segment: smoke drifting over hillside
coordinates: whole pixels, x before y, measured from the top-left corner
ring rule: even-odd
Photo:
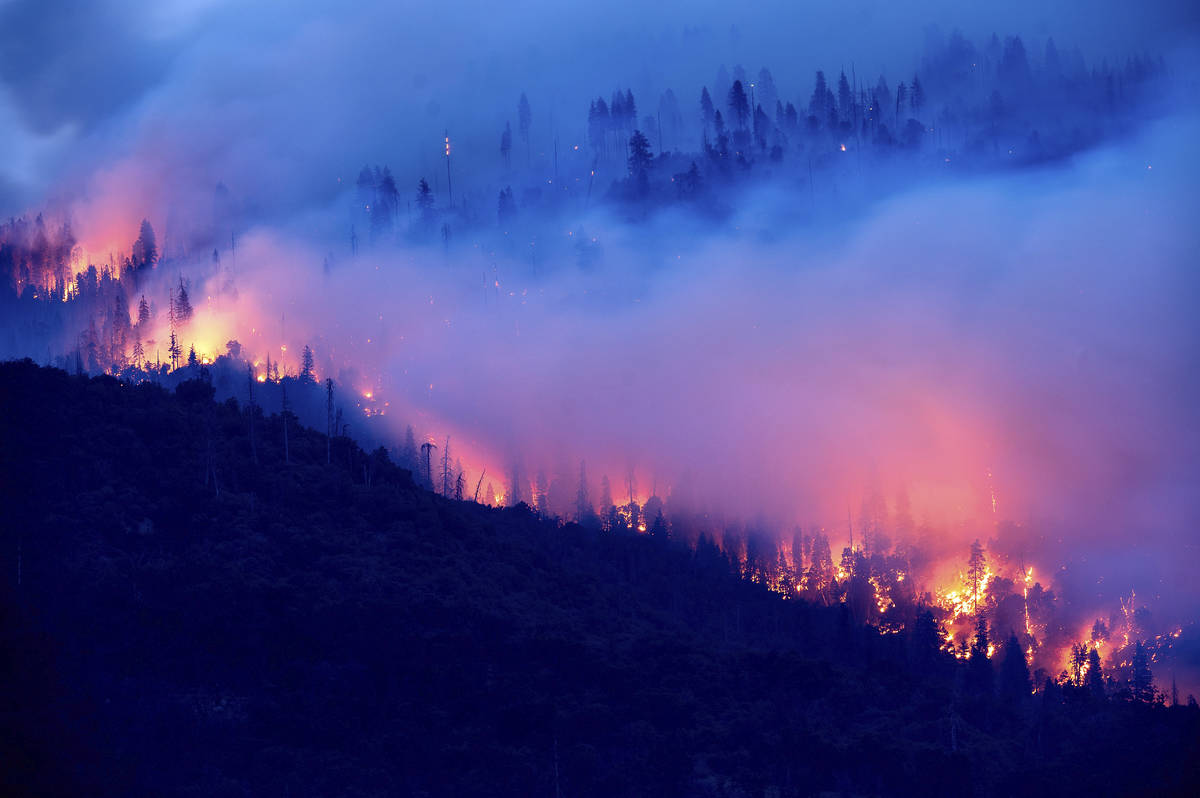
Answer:
[[[1200,461],[1196,252],[1198,120],[1190,109],[1150,122],[1135,120],[1099,148],[1009,171],[963,168],[938,148],[937,173],[864,160],[862,143],[848,140],[798,167],[780,167],[756,182],[719,188],[720,213],[684,205],[651,209],[604,201],[626,172],[625,152],[606,161],[588,151],[587,98],[629,86],[659,127],[655,151],[700,149],[699,90],[721,65],[771,68],[780,98],[806,108],[815,70],[847,71],[869,86],[885,71],[894,87],[921,66],[921,49],[959,26],[970,38],[1021,32],[1036,55],[1054,35],[1064,60],[1124,59],[1148,49],[1176,53],[1197,29],[1189,4],[1109,5],[1109,22],[1084,28],[1075,21],[1096,5],[1052,11],[1035,2],[964,16],[958,4],[845,3],[800,11],[785,3],[747,15],[711,3],[683,10],[539,5],[483,21],[468,4],[390,10],[370,4],[348,15],[312,4],[259,8],[203,1],[130,9],[122,3],[77,9],[64,29],[38,3],[0,4],[0,142],[17,155],[0,169],[0,207],[14,215],[46,207],[48,217],[68,220],[89,258],[127,250],[145,217],[160,231],[163,261],[139,286],[157,306],[153,346],[166,351],[166,292],[187,281],[196,313],[181,338],[214,359],[235,339],[258,367],[268,355],[295,373],[303,345],[314,349],[318,376],[334,378],[344,406],[361,397],[399,445],[407,426],[461,456],[473,483],[484,467],[501,492],[516,465],[528,491],[540,470],[552,484],[550,510],[569,516],[580,462],[587,461],[593,500],[606,474],[617,497],[661,495],[673,509],[778,528],[823,527],[838,539],[871,503],[895,514],[904,502],[945,552],[961,552],[976,537],[1046,568],[1070,562],[1059,582],[1098,607],[1134,590],[1161,600],[1176,618],[1196,618],[1200,596],[1184,579],[1197,562]],[[412,188],[428,178],[447,224],[371,245],[354,182],[363,163],[391,163],[397,177],[400,227],[420,227]],[[496,145],[524,90],[534,108],[529,140],[513,145],[523,175],[501,162]],[[496,191],[512,182],[522,194],[512,224],[480,229],[496,216]],[[662,124],[660,95],[674,86],[685,118],[675,142]],[[72,346],[74,330],[22,341],[23,355]],[[1064,113],[1055,130],[1086,139],[1086,125]],[[18,40],[56,54],[31,67]],[[1193,63],[1177,60],[1176,87],[1195,84]],[[453,208],[443,146],[452,139]],[[939,136],[955,119],[915,125]]]
[[[822,231],[756,231],[755,223],[798,197],[776,194],[746,196],[738,232],[712,234],[674,215],[634,227],[601,215],[581,225],[604,243],[603,267],[591,271],[568,268],[535,278],[528,263],[459,246],[362,257],[323,273],[318,249],[265,232],[248,235],[236,280],[241,327],[283,327],[292,346],[311,340],[326,371],[358,364],[367,389],[390,398],[392,415],[424,432],[470,441],[493,472],[521,461],[528,473],[586,459],[619,485],[633,466],[640,494],[673,492],[702,509],[834,527],[876,490],[890,503],[907,490],[917,515],[940,528],[965,525],[964,538],[987,537],[1000,517],[1024,522],[1063,539],[1066,552],[1113,553],[1131,573],[1117,589],[1158,590],[1156,572],[1185,564],[1173,555],[1191,548],[1197,440],[1191,418],[1195,404],[1196,278],[1185,269],[1200,242],[1186,223],[1197,169],[1186,143],[1198,128],[1176,122],[1143,138],[1045,172],[956,183],[897,196],[863,217]],[[263,319],[262,307],[287,309],[284,322]]]

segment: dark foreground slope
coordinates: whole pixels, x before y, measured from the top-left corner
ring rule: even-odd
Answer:
[[[1196,786],[1200,711],[1101,699],[1055,690],[1011,701],[970,691],[959,667],[916,639],[854,626],[844,610],[784,600],[736,577],[714,548],[692,549],[642,536],[614,536],[540,520],[522,508],[501,511],[441,499],[415,487],[407,473],[339,438],[327,466],[325,436],[291,427],[285,464],[281,418],[252,417],[235,403],[215,404],[204,382],[186,383],[173,395],[157,387],[75,377],[27,363],[0,364],[0,596],[0,740],[0,795],[362,796],[366,795],[737,796],[837,794],[1185,794]]]

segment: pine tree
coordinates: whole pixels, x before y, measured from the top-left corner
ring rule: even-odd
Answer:
[[[410,424],[406,429],[404,443],[401,449],[399,458],[401,467],[408,470],[414,477],[419,479],[419,456],[413,428]]]
[[[818,532],[814,537],[810,558],[810,564],[808,574],[809,587],[817,594],[817,598],[824,603],[828,603],[831,599],[830,590],[833,580],[833,570],[831,549],[828,538],[825,534]]]
[[[776,572],[778,575],[777,588],[780,594],[786,598],[795,598],[797,586],[794,570],[790,568],[787,559],[782,548],[777,554]]]
[[[936,661],[941,647],[941,637],[933,612],[926,608],[922,608],[917,612],[912,629],[911,640],[914,661],[919,665],[927,665]]]
[[[609,107],[610,111],[610,127],[614,132],[618,132],[624,128],[625,122],[624,97],[623,92],[617,91],[612,95]]]
[[[980,592],[986,571],[986,560],[983,549],[977,539],[971,544],[968,562],[968,579],[971,585],[972,597],[972,611],[978,614]]]
[[[793,132],[797,130],[799,123],[798,111],[792,103],[788,102],[785,107],[784,115],[785,119],[785,127],[789,132]]]
[[[1092,648],[1088,655],[1086,684],[1090,692],[1097,698],[1103,698],[1105,695],[1105,687],[1100,656],[1096,649]]]
[[[793,570],[798,574],[803,573],[805,566],[805,540],[803,530],[800,526],[797,526],[793,534],[790,549]]]
[[[704,131],[707,132],[712,126],[714,121],[715,109],[707,87],[703,87],[700,99],[701,115],[701,119]]]
[[[779,105],[778,93],[771,74],[764,66],[758,72],[755,83],[755,87],[752,93],[751,100],[765,110],[774,113]]]
[[[145,326],[149,324],[151,320],[150,308],[143,293],[140,299],[138,307],[138,319],[137,323],[139,328],[144,330]]]
[[[188,294],[182,276],[179,281],[179,289],[177,299],[175,300],[174,307],[175,320],[181,324],[187,323],[193,317],[193,309],[190,303]]]
[[[885,110],[890,109],[892,100],[891,92],[883,75],[881,74],[875,87],[872,93],[872,118],[878,126],[882,121]]]
[[[1081,643],[1071,645],[1069,656],[1069,681],[1076,686],[1082,686],[1088,658],[1088,647]]]
[[[643,176],[653,160],[648,140],[640,130],[635,130],[629,140],[629,165],[630,173],[636,177]]]
[[[823,71],[818,70],[816,73],[814,90],[811,96],[809,106],[809,114],[819,120],[824,120],[827,116],[827,111],[826,104],[828,92],[826,80]]]
[[[604,517],[603,527],[608,532],[613,534],[626,531],[627,527],[626,523],[615,504],[608,508]]]
[[[746,124],[750,117],[749,101],[741,81],[736,79],[730,89],[727,104],[739,131],[746,129]]]
[[[668,535],[668,528],[661,509],[657,514],[653,523],[649,531],[652,538],[666,542]]]
[[[153,228],[147,219],[143,219],[140,226],[138,237],[133,244],[131,262],[135,271],[145,269],[153,268],[158,259],[158,251],[155,234]]]
[[[302,352],[302,357],[301,370],[299,376],[300,382],[304,384],[311,384],[315,383],[314,365],[314,357],[311,348],[307,345],[305,345]]]
[[[839,76],[838,87],[838,106],[839,116],[842,122],[850,121],[853,116],[852,110],[853,98],[848,79],[843,70]]]
[[[172,369],[178,368],[179,360],[182,354],[182,350],[178,341],[174,328],[170,332],[168,352],[172,365]]]
[[[421,178],[419,181],[416,194],[416,204],[420,212],[422,222],[428,225],[432,223],[434,216],[434,208],[435,202],[431,188],[425,179]]]
[[[976,621],[976,631],[970,649],[968,664],[968,682],[973,692],[979,695],[991,695],[993,688],[993,671],[992,664],[988,656],[989,643],[986,617],[982,614],[978,614]]]
[[[187,363],[189,367],[196,367],[198,364],[198,360],[194,346],[194,344],[192,344],[189,349],[189,355],[188,353]]]
[[[1015,634],[1011,634],[1005,645],[1000,668],[1000,690],[1002,694],[1011,699],[1025,699],[1031,694],[1032,686],[1027,662],[1019,641]]]
[[[1155,697],[1151,670],[1148,655],[1140,639],[1136,644],[1135,650],[1132,660],[1132,672],[1131,687],[1134,700],[1143,703],[1152,703]]]
[[[377,176],[377,185],[374,202],[371,206],[370,217],[370,233],[373,241],[384,241],[394,232],[395,223],[399,209],[399,192],[392,174],[386,165]]]
[[[1015,36],[1006,40],[1002,59],[997,70],[997,76],[1008,91],[1014,98],[1018,98],[1028,90],[1031,82],[1031,73],[1025,48],[1020,36]]]
[[[911,95],[910,101],[914,114],[918,114],[925,104],[925,96],[924,91],[918,76],[914,75],[910,89]]]
[[[117,292],[114,298],[113,313],[113,323],[115,331],[122,335],[129,330],[131,326],[128,311],[127,300],[124,291],[118,288]]]

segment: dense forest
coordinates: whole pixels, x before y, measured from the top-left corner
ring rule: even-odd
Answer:
[[[934,613],[919,609],[914,623],[894,633],[857,620],[850,602],[822,603],[772,590],[709,540],[687,541],[613,525],[562,523],[521,504],[502,509],[434,494],[381,450],[365,451],[338,431],[306,429],[288,410],[267,415],[258,404],[215,400],[211,374],[202,368],[170,392],[154,382],[68,374],[25,361],[0,364],[0,477],[5,511],[0,533],[3,762],[0,777],[5,795],[812,795],[816,794],[1129,795],[1193,794],[1200,783],[1200,708],[1156,695],[1144,652],[1127,684],[1104,683],[1097,668],[1082,680],[1033,679],[1016,637],[992,641],[982,613],[966,657],[945,652]]]
[[[717,225],[731,223],[749,191],[778,186],[808,200],[781,221],[790,226],[820,228],[907,187],[974,174],[1034,169],[1128,135],[1172,108],[1172,75],[1163,57],[1149,54],[1089,62],[1077,48],[1060,53],[1052,37],[1032,53],[1017,34],[975,43],[956,33],[931,37],[913,74],[865,76],[843,70],[777,82],[769,68],[719,67],[709,84],[638,99],[630,88],[616,89],[608,97],[576,98],[580,116],[566,123],[538,119],[536,101],[521,92],[492,157],[474,156],[462,174],[449,130],[439,146],[444,166],[399,178],[386,166],[365,166],[344,183],[343,216],[329,222],[339,241],[322,257],[326,273],[366,251],[441,244],[450,253],[458,244],[500,254],[525,265],[530,279],[554,270],[603,268],[605,241],[586,232],[582,218],[600,208],[636,224],[662,212],[683,212]],[[176,366],[188,356],[189,289],[236,295],[238,238],[256,223],[230,187],[217,181],[212,194],[186,215],[172,207],[141,207],[137,215],[165,219],[166,229],[157,231],[148,219],[128,219],[132,239],[103,242],[94,251],[76,238],[70,209],[49,208],[0,223],[0,311],[8,321],[0,332],[0,355],[34,357],[71,369],[76,359],[91,373]],[[463,186],[454,195],[454,170]]]

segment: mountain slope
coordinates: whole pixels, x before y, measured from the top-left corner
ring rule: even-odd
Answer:
[[[204,381],[185,382],[173,395],[153,385],[74,377],[26,362],[0,364],[0,462],[4,515],[0,536],[3,734],[8,741],[0,790],[7,795],[808,795],[830,790],[853,794],[1172,794],[1198,785],[1200,711],[1094,700],[1057,689],[1014,702],[969,691],[959,665],[909,638],[854,625],[845,610],[787,601],[739,578],[714,546],[687,547],[642,536],[610,535],[540,519],[523,507],[503,511],[443,499],[416,487],[407,472],[343,439],[333,440],[327,465],[325,436],[289,423],[285,456],[283,419],[214,401]]]

